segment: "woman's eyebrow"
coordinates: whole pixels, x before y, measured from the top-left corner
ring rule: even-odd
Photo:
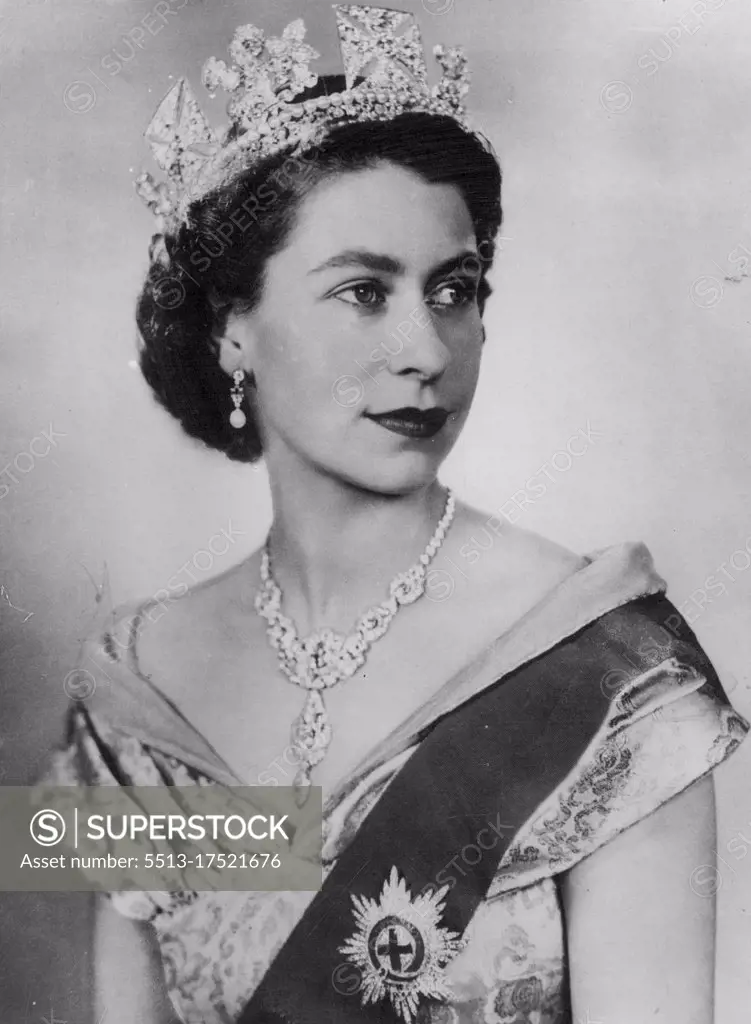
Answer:
[[[378,271],[395,275],[404,275],[407,268],[402,261],[387,255],[359,249],[346,249],[331,257],[308,272],[308,274],[319,273],[326,270],[350,267],[360,267],[373,271]],[[450,273],[461,268],[471,273],[476,273],[480,270],[481,262],[478,253],[473,250],[465,250],[460,253],[442,262],[429,273],[428,279],[433,279]]]
[[[473,250],[465,250],[459,254],[444,261],[431,271],[428,277],[429,281],[448,276],[455,272],[462,271],[469,276],[480,276],[482,264],[481,259],[477,251]]]
[[[336,254],[308,272],[310,274],[318,273],[328,269],[351,267],[361,267],[373,271],[379,271],[396,275],[403,275],[406,271],[406,266],[400,261],[388,255],[375,253],[365,250],[349,249]]]

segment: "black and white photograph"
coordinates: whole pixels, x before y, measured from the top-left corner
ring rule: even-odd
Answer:
[[[0,0],[0,381],[0,1024],[747,1024],[751,995],[751,506],[751,9],[746,0],[395,0],[395,6],[304,0]]]

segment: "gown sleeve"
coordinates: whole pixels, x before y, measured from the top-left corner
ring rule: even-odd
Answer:
[[[530,817],[504,855],[489,896],[562,873],[712,771],[736,749],[749,731],[749,723],[729,704],[708,662],[706,673],[674,656],[623,681],[612,680],[616,692],[606,719],[571,772]]]
[[[104,719],[90,712],[84,699],[72,699],[65,714],[64,735],[60,744],[49,757],[46,769],[38,781],[39,785],[68,786],[100,786],[165,785],[169,780],[167,759],[161,759],[157,751],[150,751],[136,737],[123,734],[111,728]],[[124,890],[102,893],[121,914],[132,919],[150,921],[175,902],[168,892]],[[84,662],[93,668],[105,653],[100,638],[91,638],[82,645],[78,671]],[[100,683],[96,673],[86,669],[86,677],[93,687]],[[114,664],[118,659],[117,652],[111,649],[108,656]]]

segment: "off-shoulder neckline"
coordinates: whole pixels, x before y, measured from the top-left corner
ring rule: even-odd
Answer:
[[[667,583],[656,573],[650,552],[642,542],[626,542],[593,551],[583,556],[583,564],[554,586],[535,605],[453,677],[390,734],[370,749],[351,773],[336,784],[325,805],[328,812],[371,772],[407,749],[437,721],[501,678],[620,605],[644,596],[664,591]],[[141,742],[170,754],[216,781],[232,786],[248,785],[166,693],[139,668],[136,650],[138,627],[150,599],[113,611],[107,627],[96,631],[88,646],[88,657],[110,678],[111,686],[96,688],[89,702],[91,712],[106,718],[111,728],[136,736]],[[126,653],[124,658],[113,657],[114,637],[125,628],[126,642],[116,644]]]

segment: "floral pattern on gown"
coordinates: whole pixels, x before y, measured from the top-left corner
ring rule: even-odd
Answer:
[[[505,852],[489,891],[465,931],[466,947],[445,969],[451,997],[445,1004],[423,1005],[417,1024],[570,1024],[568,981],[559,877],[575,864],[714,768],[735,749],[750,728],[744,719],[672,660],[639,676],[613,703],[606,721],[572,771],[525,823]],[[186,1024],[233,1024],[315,894],[304,892],[240,892],[162,893],[120,892],[107,895],[125,916],[151,923],[161,951],[165,980],[177,1016]],[[210,775],[117,728],[117,724],[87,711],[84,702],[71,707],[67,745],[55,754],[47,780],[60,784],[137,785],[216,785]],[[323,860],[325,876],[394,775],[414,751],[413,745],[352,782],[325,814]]]

